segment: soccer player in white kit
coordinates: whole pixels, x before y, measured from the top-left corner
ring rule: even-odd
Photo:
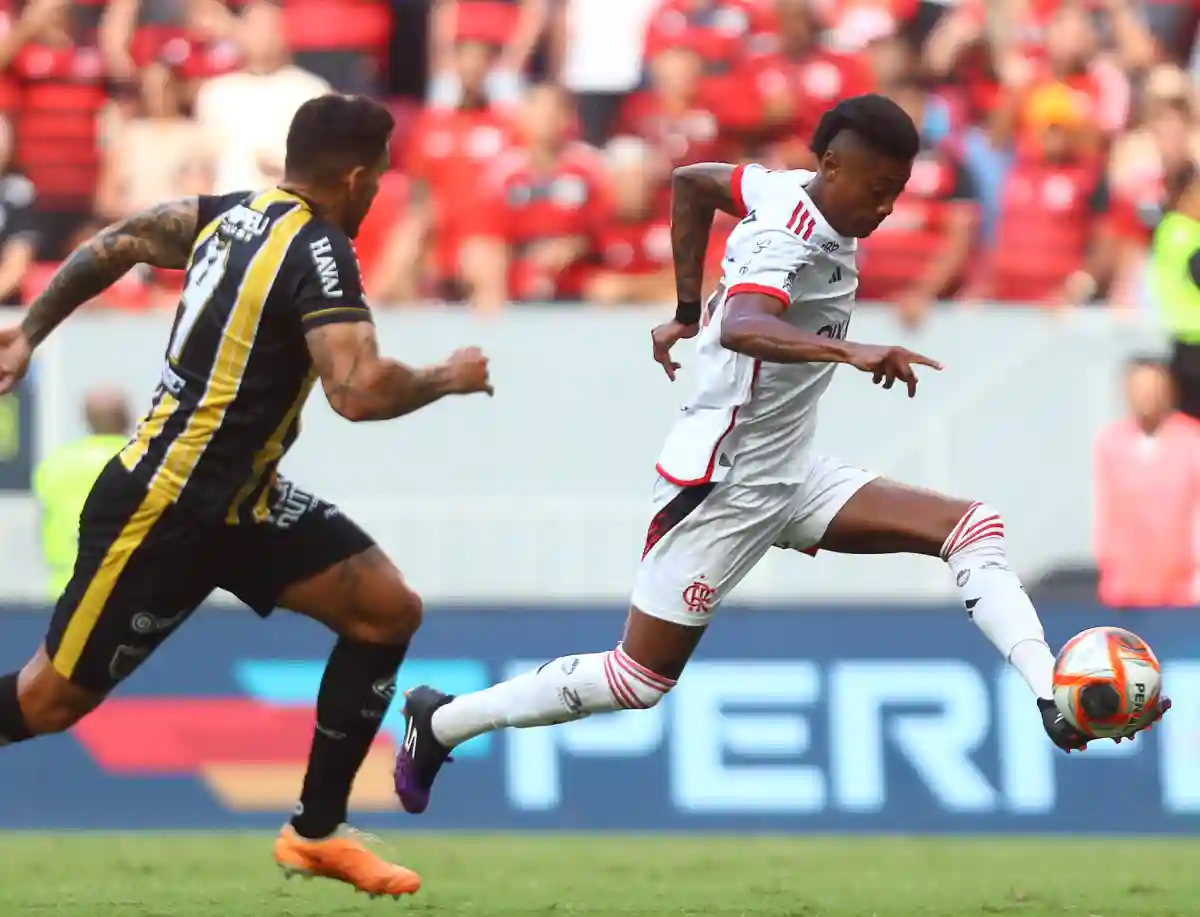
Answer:
[[[820,454],[813,447],[817,406],[839,362],[868,373],[887,390],[899,380],[914,397],[918,382],[913,366],[941,369],[936,361],[901,347],[858,344],[846,341],[858,284],[857,241],[877,229],[904,188],[921,143],[910,116],[887,98],[871,94],[845,100],[824,115],[812,139],[819,171],[774,171],[755,165],[703,164],[678,168],[673,175],[672,235],[679,306],[676,319],[652,331],[654,355],[673,381],[678,366],[669,354],[676,341],[696,336],[697,391],[666,440],[657,465],[654,508],[623,639],[607,652],[565,656],[492,688],[453,698],[425,685],[407,693],[407,729],[396,767],[396,790],[407,812],[423,812],[436,774],[454,746],[488,730],[555,724],[602,712],[654,707],[675,684],[718,606],[771,547],[860,554],[910,553],[942,558],[955,578],[969,617],[1023,677],[1035,694],[1048,736],[1063,750],[1083,749],[1088,739],[1063,720],[1052,700],[1053,657],[1036,612],[1007,559],[1004,524],[998,512],[984,504],[907,487]],[[716,208],[743,218],[727,242],[722,282],[702,310],[700,301],[705,249]]]

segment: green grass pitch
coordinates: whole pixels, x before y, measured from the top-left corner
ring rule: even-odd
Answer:
[[[791,917],[971,917],[976,914],[1039,917],[1192,917],[1200,913],[1200,839],[948,839],[804,837],[390,835],[383,848],[422,873],[425,888],[414,898],[372,900],[327,881],[284,881],[271,860],[271,834],[38,834],[0,833],[0,915],[61,915],[67,917],[334,917],[363,914],[500,915],[515,917],[681,917],[685,915],[787,915]]]

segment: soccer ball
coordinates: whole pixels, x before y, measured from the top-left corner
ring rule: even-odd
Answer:
[[[1058,709],[1069,722],[1085,735],[1092,738],[1111,738],[1131,735],[1143,718],[1152,711],[1159,697],[1161,686],[1161,666],[1148,644],[1129,630],[1107,626],[1085,630],[1068,641],[1057,656],[1053,678],[1054,699]]]

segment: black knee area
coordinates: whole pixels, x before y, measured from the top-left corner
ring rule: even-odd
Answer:
[[[0,745],[24,741],[33,737],[33,733],[27,725],[20,706],[18,688],[18,672],[0,676]]]

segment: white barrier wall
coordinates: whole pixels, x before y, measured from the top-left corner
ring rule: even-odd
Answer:
[[[304,413],[304,433],[283,467],[289,478],[339,504],[377,537],[428,598],[622,598],[627,592],[649,518],[647,503],[658,446],[690,384],[686,349],[682,379],[672,387],[649,357],[649,329],[667,310],[597,310],[580,307],[527,307],[490,320],[455,310],[383,312],[378,322],[383,350],[414,363],[434,362],[462,344],[479,344],[491,355],[496,398],[452,399],[393,423],[353,425],[334,415],[317,392]],[[1119,414],[1119,364],[1131,351],[1162,348],[1157,329],[1136,319],[1116,321],[1103,312],[1054,316],[1014,309],[946,309],[916,335],[902,331],[885,311],[863,308],[853,320],[851,339],[905,344],[944,361],[945,373],[926,373],[916,400],[875,388],[865,376],[843,367],[823,405],[820,448],[907,481],[986,500],[1006,515],[1014,560],[1025,574],[1090,554],[1090,443],[1101,425]],[[142,410],[157,380],[171,315],[128,316],[81,313],[61,328],[38,356],[39,443],[43,449],[82,433],[78,405],[86,388],[102,381],[122,385]],[[809,558],[774,551],[739,591],[739,599],[937,598],[952,592],[940,563],[914,558]],[[23,596],[40,593],[29,507],[4,506],[0,530],[8,549],[0,553],[0,595]]]

